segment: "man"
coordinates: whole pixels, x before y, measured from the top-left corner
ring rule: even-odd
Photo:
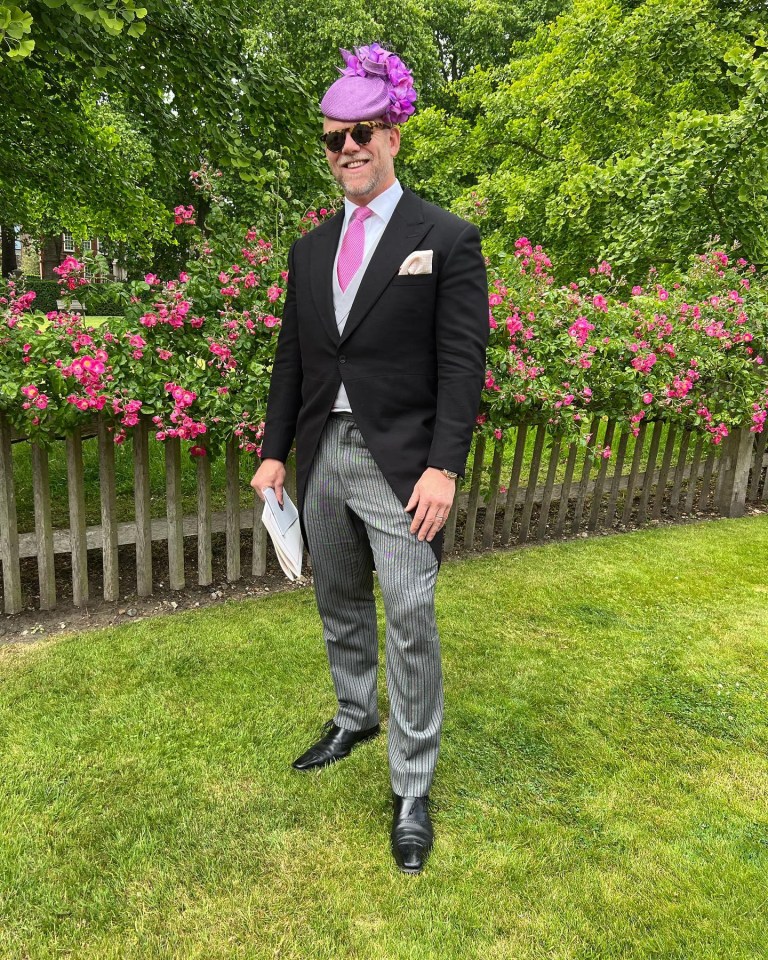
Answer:
[[[290,251],[288,290],[270,388],[260,466],[251,483],[260,495],[270,486],[281,503],[286,459],[296,436],[298,497],[338,708],[319,741],[292,764],[298,770],[316,769],[347,757],[354,746],[380,733],[377,699],[378,642],[372,571],[377,570],[386,615],[386,676],[390,702],[388,749],[394,808],[391,847],[400,870],[418,874],[433,844],[433,831],[427,803],[437,759],[443,711],[443,689],[434,597],[444,526],[454,499],[456,476],[463,474],[484,378],[488,324],[487,281],[477,228],[401,189],[393,165],[400,146],[400,125],[411,114],[416,97],[410,73],[399,58],[375,44],[344,55],[348,67],[322,100],[326,158],[345,195],[344,210],[296,242]]]

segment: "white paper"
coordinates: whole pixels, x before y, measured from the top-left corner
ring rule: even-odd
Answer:
[[[281,567],[288,578],[294,580],[301,576],[304,544],[301,533],[298,510],[284,489],[283,494],[283,507],[281,508],[271,487],[264,490],[265,500],[262,521],[272,540]]]

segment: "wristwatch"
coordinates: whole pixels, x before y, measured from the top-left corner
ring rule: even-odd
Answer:
[[[458,473],[444,468],[439,471],[448,478],[454,480],[458,477]]]

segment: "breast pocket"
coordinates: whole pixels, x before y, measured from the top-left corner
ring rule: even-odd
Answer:
[[[399,286],[406,287],[411,286],[415,288],[422,286],[427,286],[433,284],[435,279],[435,274],[414,274],[412,275],[396,275],[391,282],[391,286]]]

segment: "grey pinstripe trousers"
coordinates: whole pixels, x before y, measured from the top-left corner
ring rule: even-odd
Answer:
[[[392,791],[401,796],[423,796],[429,792],[437,760],[443,711],[443,693],[439,638],[435,619],[434,598],[438,564],[430,545],[409,532],[410,519],[369,452],[351,414],[332,414],[327,421],[308,479],[304,505],[304,519],[326,649],[338,702],[335,723],[348,730],[364,730],[379,722],[377,695],[378,649],[376,609],[373,593],[373,568],[375,564],[384,603],[386,626],[386,678],[390,704],[388,747]]]

